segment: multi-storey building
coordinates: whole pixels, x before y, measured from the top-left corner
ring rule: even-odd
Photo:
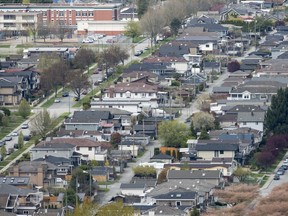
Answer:
[[[0,13],[15,12],[15,13],[24,12],[28,12],[41,13],[43,16],[43,21],[49,23],[57,22],[61,21],[68,25],[76,26],[78,21],[84,21],[82,20],[93,21],[105,21],[120,20],[120,9],[122,5],[121,3],[113,3],[107,4],[103,3],[85,4],[65,4],[30,4],[26,5],[22,4],[0,4]]]

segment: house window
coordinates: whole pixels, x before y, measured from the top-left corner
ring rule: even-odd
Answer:
[[[120,93],[120,97],[123,97],[123,93]]]
[[[28,215],[29,213],[29,211],[25,210],[23,212],[24,215]]]
[[[257,125],[258,125],[258,122],[254,123]]]
[[[90,11],[89,14],[89,16],[94,16],[94,15],[93,11]]]
[[[80,149],[80,147],[77,146],[76,149],[78,152]]]
[[[16,15],[4,15],[4,20],[15,20],[16,19]]]
[[[244,95],[244,99],[249,99],[249,95]]]
[[[206,48],[209,48],[211,46],[208,44],[206,44]]]
[[[87,12],[82,12],[82,16],[87,16]]]
[[[152,96],[152,93],[149,93],[149,96]]]
[[[214,151],[214,157],[219,157],[219,151]]]
[[[88,150],[91,151],[92,151],[92,147],[88,147]]]
[[[222,150],[220,150],[220,154],[224,154],[224,151]]]
[[[248,123],[244,122],[243,121],[243,125],[246,125]]]
[[[81,16],[81,15],[80,11],[76,11],[76,16]]]
[[[181,201],[176,201],[176,206],[181,206]]]
[[[59,16],[64,16],[64,12],[63,11],[59,11]]]
[[[262,100],[266,100],[267,99],[267,95],[261,95],[260,98]]]
[[[145,97],[147,95],[144,93],[142,93],[142,97]]]
[[[135,93],[135,96],[139,95],[137,94],[139,93]]]

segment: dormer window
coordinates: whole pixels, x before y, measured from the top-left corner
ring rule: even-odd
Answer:
[[[129,98],[131,97],[131,92],[127,91],[129,92],[126,92],[126,97]]]

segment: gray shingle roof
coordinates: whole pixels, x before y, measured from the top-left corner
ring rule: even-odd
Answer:
[[[35,192],[37,191],[31,189],[27,189],[19,188],[15,186],[4,184],[0,184],[0,194],[5,194],[22,195],[28,195],[26,194]]]
[[[251,113],[250,111],[250,113],[246,112],[239,112],[238,114],[237,121],[240,122],[264,122],[265,114],[265,112],[255,112]]]
[[[168,180],[170,181],[170,179],[216,179],[220,178],[221,174],[221,173],[218,169],[217,171],[211,170],[169,170],[168,174],[167,175]]]
[[[128,184],[122,183],[120,186],[121,189],[143,189],[147,186],[146,185],[145,183],[137,183],[133,184],[129,183]]]
[[[163,205],[162,205],[155,207],[151,208],[148,210],[143,212],[141,215],[150,215],[150,212],[154,212],[155,215],[159,215],[172,216],[183,216],[187,214],[182,210],[178,209],[176,209],[176,208]]]
[[[72,118],[66,120],[65,123],[95,123],[95,124],[100,122],[100,120],[107,120],[111,118],[110,113],[109,111],[75,111]]]
[[[220,150],[227,151],[235,151],[239,149],[237,148],[239,148],[237,144],[221,143],[209,143],[205,144],[197,144],[196,146],[196,150],[199,151],[222,151]]]
[[[153,198],[157,200],[192,200],[196,199],[197,194],[196,192],[187,190],[183,188],[176,188],[176,189],[165,194],[162,194],[154,196]]]
[[[173,159],[173,157],[169,155],[160,153],[161,154],[155,155],[150,159],[169,159],[167,160],[172,159]]]

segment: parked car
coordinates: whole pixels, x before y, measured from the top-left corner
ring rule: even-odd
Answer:
[[[87,38],[85,39],[84,40],[83,38],[82,43],[93,43],[94,41],[94,40]]]
[[[18,144],[14,144],[14,149],[18,149],[19,147],[19,145]]]
[[[12,136],[6,136],[5,139],[5,141],[11,141],[12,140]]]
[[[275,174],[280,175],[284,175],[285,171],[282,169],[278,169],[277,173]]]
[[[78,97],[74,97],[73,100],[75,101],[79,101],[81,99]]]
[[[62,97],[68,97],[69,96],[69,92],[63,92]]]
[[[32,138],[31,137],[30,135],[26,135],[23,137],[24,141],[28,141]]]
[[[54,102],[56,103],[60,103],[61,102],[60,99],[55,99]]]
[[[276,174],[275,174],[273,179],[276,180],[280,180],[280,175]]]
[[[85,89],[82,93],[83,95],[87,95],[88,91],[86,90]]]
[[[134,55],[135,56],[140,56],[143,52],[143,50],[138,50],[140,51],[136,51]]]
[[[15,131],[11,133],[11,136],[18,136],[18,132],[16,131]]]
[[[23,129],[28,129],[29,127],[29,125],[28,124],[24,124],[20,127]]]
[[[287,165],[283,165],[279,168],[285,169],[283,170],[287,170],[288,168],[288,166]]]

